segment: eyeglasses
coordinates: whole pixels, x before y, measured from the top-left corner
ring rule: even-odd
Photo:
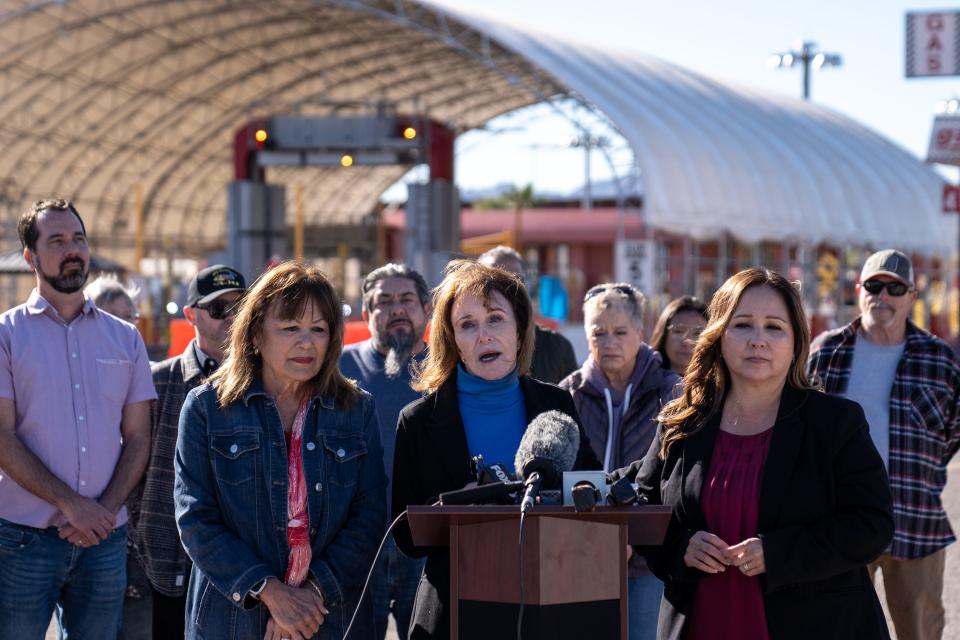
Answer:
[[[241,300],[229,301],[215,300],[206,305],[194,305],[195,308],[205,310],[214,320],[223,320],[229,317],[235,316],[238,312]]]
[[[897,297],[903,296],[910,290],[909,286],[903,283],[895,281],[884,281],[871,279],[862,283],[862,287],[869,293],[875,295],[879,295],[885,288],[890,296]]]
[[[611,286],[607,285],[598,285],[591,288],[584,294],[584,302],[595,296],[599,295],[608,291],[615,291],[628,296],[633,296],[637,291],[630,285],[624,284]]]
[[[685,339],[689,338],[696,340],[703,331],[705,327],[701,325],[671,324],[667,326],[667,330],[671,335]]]
[[[134,324],[140,320],[141,316],[139,312],[135,312],[131,314],[126,314],[118,315],[118,317],[132,324]]]

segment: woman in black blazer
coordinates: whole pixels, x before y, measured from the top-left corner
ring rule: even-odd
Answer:
[[[709,312],[710,322],[698,341],[685,381],[685,395],[664,407],[656,437],[646,457],[614,475],[635,476],[640,491],[651,503],[673,506],[673,515],[662,547],[642,549],[652,570],[666,583],[657,633],[660,640],[748,638],[757,639],[889,638],[884,616],[865,566],[889,545],[893,534],[892,499],[882,461],[871,441],[862,409],[855,402],[823,394],[809,387],[803,372],[809,349],[809,332],[798,292],[781,275],[762,269],[748,269],[730,278],[714,295]]]
[[[513,274],[469,261],[455,261],[448,267],[445,278],[435,293],[428,355],[417,377],[415,388],[428,392],[424,398],[408,405],[400,414],[395,445],[392,498],[394,518],[410,505],[432,504],[442,492],[459,489],[471,481],[471,456],[482,452],[487,463],[503,462],[511,464],[526,425],[541,412],[559,410],[579,421],[571,396],[565,391],[526,376],[532,359],[534,332],[532,306],[522,282]],[[417,594],[409,634],[411,640],[448,638],[450,633],[449,602],[449,549],[414,547],[406,520],[401,520],[394,533],[397,546],[410,557],[428,556]],[[581,427],[575,469],[601,469],[600,465]],[[489,397],[491,407],[480,407]],[[484,437],[496,432],[493,442]]]

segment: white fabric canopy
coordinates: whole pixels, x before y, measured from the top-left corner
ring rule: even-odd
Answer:
[[[0,232],[11,249],[17,245],[12,222],[29,201],[58,194],[78,202],[97,251],[116,259],[133,255],[136,204],[141,201],[147,253],[198,257],[225,247],[226,186],[233,176],[232,132],[255,118],[288,113],[323,116],[368,114],[384,103],[398,112],[428,116],[464,132],[504,113],[562,95],[573,95],[603,112],[632,145],[642,172],[647,220],[656,227],[704,238],[726,231],[745,241],[790,239],[900,248],[933,253],[947,252],[955,242],[955,221],[939,214],[941,179],[918,160],[849,119],[813,105],[736,89],[643,54],[607,51],[415,0],[169,0],[7,0],[0,11],[0,202]],[[307,225],[357,223],[371,213],[384,190],[404,173],[404,167],[369,166],[352,168],[270,169],[268,181],[301,187]],[[288,221],[292,221],[294,188],[289,188]]]
[[[566,88],[606,114],[633,147],[642,175],[647,220],[653,227],[705,239],[726,231],[745,242],[791,240],[838,245],[887,246],[940,255],[956,249],[956,217],[942,214],[943,179],[930,167],[856,121],[816,104],[723,84],[673,64],[640,53],[610,51],[458,11],[457,17],[548,72]]]

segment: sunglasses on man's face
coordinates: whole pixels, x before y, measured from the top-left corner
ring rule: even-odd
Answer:
[[[629,285],[621,285],[611,286],[600,285],[593,287],[586,292],[584,296],[584,302],[595,296],[599,295],[608,291],[616,291],[625,295],[631,296],[635,293],[635,289]]]
[[[214,320],[221,320],[235,316],[239,308],[240,300],[230,301],[215,300],[205,305],[195,305],[195,308],[201,309],[207,312]]]
[[[862,283],[862,288],[872,295],[879,295],[885,288],[889,296],[898,297],[902,296],[908,292],[910,288],[906,284],[895,281],[868,280]]]

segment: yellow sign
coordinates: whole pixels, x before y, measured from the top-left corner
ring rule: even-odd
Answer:
[[[836,255],[831,252],[825,252],[819,257],[816,272],[818,280],[817,284],[820,297],[825,297],[831,294],[837,289],[839,278],[839,262]]]

